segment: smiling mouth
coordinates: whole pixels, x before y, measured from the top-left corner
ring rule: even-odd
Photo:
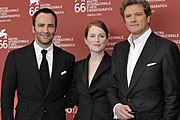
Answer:
[[[94,46],[98,46],[98,47],[102,45],[98,44],[94,44]]]
[[[40,35],[44,38],[49,38],[50,35],[48,34],[44,34],[46,35]]]
[[[45,39],[50,38],[47,36],[41,36]]]
[[[136,27],[140,25],[138,24],[129,25],[132,27]]]

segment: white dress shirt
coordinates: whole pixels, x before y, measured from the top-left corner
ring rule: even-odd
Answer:
[[[132,34],[130,34],[128,38],[128,42],[130,43],[130,47],[128,56],[127,69],[127,79],[128,87],[129,87],[131,80],[132,75],[136,64],[143,49],[147,40],[150,35],[152,31],[150,27],[149,29],[138,38],[134,40],[132,40]],[[119,103],[115,105],[113,109],[114,115],[114,119],[117,119],[117,117],[115,113],[115,108],[119,105],[121,105],[121,103]]]
[[[52,44],[47,48],[44,50],[47,50],[46,58],[48,62],[49,71],[50,75],[50,79],[51,77],[52,72],[53,58],[53,44]],[[41,50],[42,52],[43,48],[40,47],[36,42],[35,40],[33,44],[34,45],[35,53],[38,66],[38,69],[40,69],[40,65],[42,60],[42,55]]]
[[[128,41],[130,44],[130,48],[128,57],[127,70],[127,77],[128,87],[129,87],[132,75],[136,64],[143,49],[146,42],[152,31],[150,28],[145,32],[145,33],[141,35],[138,39],[132,40],[132,34],[128,37]]]

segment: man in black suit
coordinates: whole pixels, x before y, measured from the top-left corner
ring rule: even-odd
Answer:
[[[56,31],[57,25],[57,17],[55,13],[51,10],[47,8],[44,8],[37,11],[33,16],[33,28],[32,30],[35,36],[35,40],[31,44],[24,47],[16,50],[10,51],[7,57],[5,64],[2,81],[2,120],[56,120],[66,120],[65,111],[66,103],[73,98],[70,88],[73,82],[72,81],[73,68],[75,57],[71,54],[55,46],[52,41]],[[13,115],[14,99],[16,90],[17,90],[18,104],[17,102],[15,117],[15,119]],[[43,58],[46,62],[47,73],[40,73],[46,71],[44,67],[41,71],[43,60]],[[42,49],[47,52],[44,58],[41,53]],[[45,87],[44,83],[45,81],[47,85]]]
[[[126,119],[147,120],[177,120],[178,114],[180,101],[179,97],[180,87],[180,55],[179,50],[176,44],[166,39],[156,35],[151,29],[149,25],[151,12],[150,6],[147,1],[143,0],[124,0],[121,5],[120,10],[128,30],[131,33],[127,40],[116,44],[114,47],[112,57],[112,74],[111,76],[112,84],[110,88],[108,88],[108,98],[111,104],[114,108],[114,117],[119,119],[128,120]]]

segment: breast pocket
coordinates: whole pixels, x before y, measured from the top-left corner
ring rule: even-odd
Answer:
[[[146,65],[146,69],[145,70],[147,71],[151,71],[160,69],[160,64],[159,63],[151,62],[153,63],[149,63]]]

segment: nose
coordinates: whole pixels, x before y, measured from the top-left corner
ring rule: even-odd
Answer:
[[[136,21],[136,16],[134,15],[131,16],[131,20],[132,22]]]
[[[48,31],[48,27],[45,26],[43,30],[43,32],[47,33]]]
[[[96,42],[99,42],[100,37],[98,35],[95,39]]]

